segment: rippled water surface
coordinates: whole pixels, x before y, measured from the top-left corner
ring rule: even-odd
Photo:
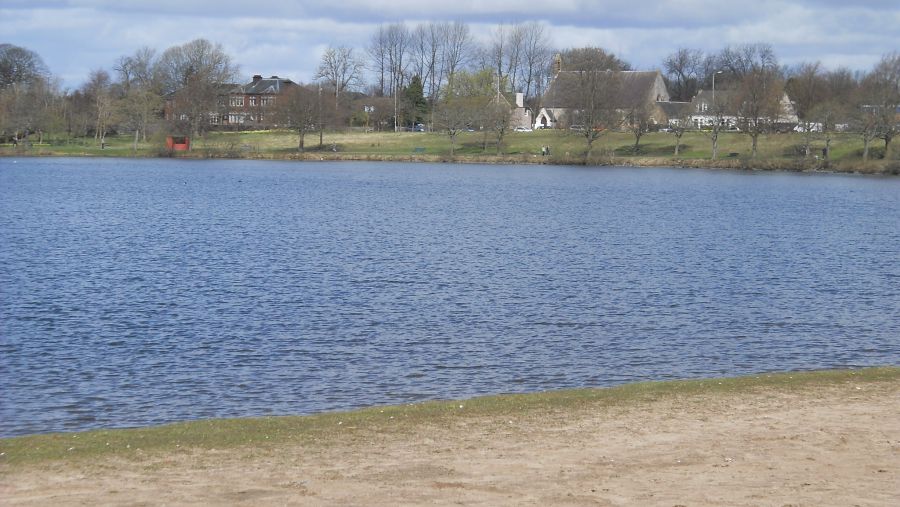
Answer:
[[[464,165],[76,159],[0,159],[0,435],[141,425],[207,417],[294,414],[378,404],[664,379],[900,363],[900,179],[815,175],[757,174],[661,169],[599,169]]]

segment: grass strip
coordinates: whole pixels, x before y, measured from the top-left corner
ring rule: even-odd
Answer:
[[[329,445],[343,442],[356,431],[393,432],[429,424],[445,425],[461,418],[526,416],[541,413],[636,404],[680,397],[741,394],[766,389],[782,392],[791,392],[850,383],[897,382],[900,378],[900,367],[876,367],[863,369],[759,374],[741,377],[633,383],[614,387],[562,390],[523,394],[485,396],[462,401],[456,400],[434,401],[404,405],[376,407],[344,412],[332,412],[306,416],[289,416],[198,420],[142,428],[97,430],[74,433],[43,434],[0,439],[0,464],[8,471],[21,465],[57,461],[74,461],[104,457],[124,458],[145,456],[149,453],[276,446],[292,444]]]

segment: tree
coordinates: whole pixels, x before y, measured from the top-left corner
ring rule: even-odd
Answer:
[[[884,55],[864,81],[863,86],[866,91],[866,96],[870,100],[876,124],[876,136],[884,141],[884,156],[889,157],[891,140],[900,133],[900,120],[898,120],[898,111],[900,111],[900,51]]]
[[[471,57],[471,52],[473,41],[469,26],[458,21],[453,23],[449,23],[442,25],[443,44],[444,48],[442,56],[442,65],[448,84],[451,84],[457,72],[463,68]]]
[[[146,142],[148,130],[159,114],[163,105],[163,99],[160,94],[159,85],[154,79],[153,70],[156,61],[155,57],[156,51],[150,48],[145,47],[138,50],[132,55],[123,56],[118,59],[114,68],[118,75],[118,84],[123,92],[117,103],[117,112],[123,127],[134,132],[133,150],[137,151],[137,144],[140,137]]]
[[[585,157],[590,157],[594,142],[603,134],[611,129],[617,129],[621,125],[622,116],[617,107],[617,101],[621,94],[622,81],[619,73],[608,69],[599,71],[592,68],[582,68],[577,70],[567,71],[557,78],[558,93],[565,97],[565,103],[570,104],[571,112],[565,120],[573,131],[584,138],[586,143]],[[582,65],[594,65],[590,60],[582,61]]]
[[[401,112],[406,119],[405,123],[410,124],[420,123],[425,117],[428,111],[428,104],[424,96],[424,91],[423,84],[419,76],[415,74],[410,81],[409,85],[404,89]]]
[[[183,115],[186,119],[190,132],[195,135],[202,135],[215,115],[220,115],[224,107],[219,98],[235,80],[237,69],[220,44],[214,44],[205,39],[197,39],[182,45],[171,47],[164,52],[154,67],[154,71],[161,85],[161,92],[170,99],[176,122]]]
[[[113,85],[109,75],[105,70],[99,69],[91,72],[88,82],[83,87],[83,91],[86,96],[90,97],[93,107],[94,139],[101,147],[105,145],[105,139],[113,120],[114,109],[113,105],[114,99]]]
[[[598,47],[582,47],[569,49],[561,53],[560,57],[562,64],[562,70],[585,71],[602,71],[609,70],[618,71],[631,70],[631,65],[610,52]]]
[[[540,96],[543,90],[548,62],[550,58],[550,41],[543,24],[536,22],[529,22],[524,25],[525,37],[522,50],[522,64],[520,68],[521,75],[517,81],[519,88],[512,91],[523,91],[526,100],[533,104],[536,98]]]
[[[512,109],[508,102],[503,97],[498,97],[482,110],[483,114],[483,122],[486,127],[486,132],[493,132],[496,142],[496,152],[498,156],[502,153],[503,142],[505,135],[509,130],[511,121],[511,115]]]
[[[302,85],[289,87],[276,104],[276,117],[278,122],[299,133],[298,151],[302,153],[305,149],[304,139],[307,133],[318,128],[319,103],[318,86]]]
[[[701,49],[680,48],[664,59],[663,66],[671,98],[675,101],[689,102],[699,90],[705,75],[705,58]]]
[[[743,77],[735,94],[736,108],[741,126],[741,130],[751,137],[751,157],[755,158],[758,153],[758,139],[761,134],[770,130],[782,115],[782,108],[781,101],[783,94],[782,83],[776,69],[759,68],[751,71]]]
[[[330,86],[333,91],[335,100],[335,110],[338,109],[340,94],[346,91],[362,85],[362,74],[364,67],[363,63],[353,54],[353,49],[341,46],[336,48],[332,47],[327,48],[321,59],[315,78],[322,80]]]
[[[45,126],[53,121],[53,107],[57,93],[54,84],[43,78],[37,77],[29,81],[13,83],[0,91],[0,134],[12,137],[14,143],[18,145],[20,140],[24,140],[26,145],[30,144],[29,137],[30,133],[37,133],[42,139]]]
[[[642,100],[638,99],[627,105],[623,124],[626,130],[632,134],[635,140],[633,148],[633,153],[638,155],[640,148],[639,142],[642,136],[650,130],[651,122],[651,112],[646,102]]]
[[[483,112],[486,106],[490,103],[494,88],[493,84],[495,80],[491,70],[487,69],[472,73],[461,71],[457,73],[453,80],[448,82],[441,94],[441,99],[435,107],[434,113],[436,126],[450,137],[450,156],[452,157],[456,148],[456,139],[460,132],[467,130],[484,119]]]
[[[450,95],[436,105],[435,116],[436,125],[447,134],[450,140],[450,157],[452,158],[455,153],[456,140],[459,133],[468,129],[478,116],[480,101],[476,98],[464,96]]]
[[[693,128],[692,121],[692,112],[690,106],[688,105],[680,108],[676,114],[669,118],[669,128],[676,140],[675,145],[674,156],[677,157],[680,155],[681,141],[685,133]]]
[[[784,87],[777,60],[770,46],[763,44],[749,44],[723,50],[720,57],[722,67],[729,69],[737,81],[736,88],[731,96],[733,101],[732,105],[739,118],[741,130],[751,137],[751,157],[755,158],[758,153],[758,140],[760,135],[770,129],[783,114],[782,101]]]
[[[395,132],[399,127],[400,92],[404,86],[407,69],[410,63],[413,38],[409,29],[404,23],[394,23],[387,25],[380,25],[370,41],[368,52],[373,61],[372,69],[379,75],[378,94],[391,96],[394,100],[393,106],[395,122],[394,126]]]
[[[45,79],[49,77],[49,72],[45,64],[39,55],[29,49],[2,42],[0,46],[0,90],[16,83],[23,84],[28,84],[40,79]]]
[[[762,69],[778,69],[778,61],[773,49],[770,44],[757,43],[755,44],[746,44],[735,46],[729,46],[723,49],[715,59],[716,69],[725,71],[726,75],[730,75],[739,80],[749,73]]]
[[[822,126],[814,113],[827,98],[827,89],[820,62],[814,63],[803,63],[794,70],[785,85],[785,89],[792,101],[797,114],[800,128],[802,135],[804,156],[808,158],[811,154],[811,143],[822,130]]]
[[[823,74],[823,79],[825,90],[824,99],[811,109],[809,114],[813,121],[820,129],[820,135],[824,138],[825,144],[823,151],[823,164],[827,166],[830,160],[831,144],[835,133],[846,127],[850,120],[854,95],[857,91],[858,83],[852,72],[844,67]]]

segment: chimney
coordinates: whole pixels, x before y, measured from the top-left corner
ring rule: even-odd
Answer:
[[[516,101],[516,105],[519,109],[524,107],[524,93],[518,92],[517,91],[515,99]]]
[[[262,79],[262,76],[260,75],[254,75],[252,80],[254,84]]]

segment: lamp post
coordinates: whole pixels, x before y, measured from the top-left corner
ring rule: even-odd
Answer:
[[[718,70],[713,74],[712,79],[712,100],[714,107],[716,106],[715,93],[715,85],[716,75],[721,74],[725,71],[721,70]]]

